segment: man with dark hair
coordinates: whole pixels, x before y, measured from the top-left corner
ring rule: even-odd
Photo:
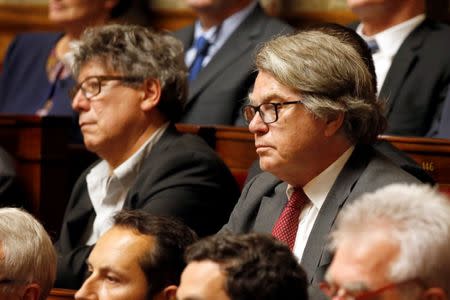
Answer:
[[[173,299],[179,282],[180,275],[185,265],[183,255],[185,248],[196,240],[196,234],[184,224],[169,217],[157,216],[139,210],[131,211],[124,210],[115,215],[113,227],[100,238],[92,251],[87,261],[89,275],[80,289],[75,295],[75,299],[84,299],[113,300],[126,299],[130,300]]]
[[[111,216],[122,209],[141,209],[159,215],[169,215],[179,218],[201,236],[216,233],[226,222],[238,196],[239,190],[231,172],[214,151],[199,137],[178,132],[174,124],[182,114],[187,90],[186,79],[187,73],[183,58],[182,44],[168,33],[159,33],[140,26],[110,25],[88,29],[73,50],[73,74],[78,83],[73,90],[72,106],[79,114],[79,123],[86,148],[102,158],[83,173],[74,186],[63,221],[60,237],[56,244],[59,256],[56,286],[76,289],[81,285],[84,263],[97,239],[111,227]]]
[[[308,300],[306,275],[295,257],[287,246],[279,242],[269,235],[252,233],[244,235],[219,235],[206,238],[190,246],[187,250],[185,256],[188,264],[183,272],[180,285],[177,294],[177,300],[183,300],[195,299],[202,300],[274,300],[278,299],[289,300]]]

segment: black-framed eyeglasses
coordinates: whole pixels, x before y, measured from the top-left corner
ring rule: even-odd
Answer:
[[[89,100],[93,97],[101,93],[102,82],[116,80],[121,81],[127,83],[135,83],[140,81],[144,81],[142,77],[130,76],[88,76],[84,80],[73,87],[69,92],[69,95],[73,102],[73,100],[80,89],[85,98]]]
[[[388,290],[402,286],[408,284],[418,284],[420,287],[425,288],[424,282],[417,278],[406,280],[399,282],[395,283],[391,283],[375,290],[369,291],[363,291],[355,293],[356,292],[348,291],[341,287],[331,284],[327,282],[321,282],[319,286],[322,291],[325,295],[331,299],[354,300],[366,300],[371,299],[379,295]]]
[[[297,100],[295,101],[280,102],[274,103],[275,102],[265,103],[261,104],[257,106],[250,105],[246,105],[242,108],[242,112],[245,120],[248,125],[258,112],[263,122],[266,124],[275,123],[278,119],[278,112],[279,108],[286,105],[297,104],[302,104],[304,100]]]

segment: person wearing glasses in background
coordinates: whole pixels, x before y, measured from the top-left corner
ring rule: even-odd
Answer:
[[[336,228],[332,233],[330,247],[335,253],[332,263],[321,286],[324,292],[332,299],[346,299],[359,300],[380,299],[403,300],[446,300],[450,298],[450,203],[448,198],[426,185],[393,184],[380,189],[373,193],[365,194],[355,203],[346,207],[338,217]]]
[[[159,215],[169,215],[181,219],[200,236],[214,233],[226,222],[238,196],[239,190],[235,181],[225,164],[203,140],[196,136],[179,134],[173,124],[182,114],[187,88],[187,73],[183,58],[182,43],[168,34],[160,34],[140,26],[109,25],[101,28],[91,28],[84,33],[74,50],[72,71],[78,82],[72,93],[72,106],[79,114],[79,123],[86,148],[102,158],[86,170],[76,182],[64,216],[60,237],[56,244],[59,256],[56,287],[79,288],[84,277],[85,261],[98,238],[112,226],[112,215],[123,209],[140,209]]]
[[[12,299],[45,300],[49,294],[55,279],[57,257],[50,238],[43,226],[32,216],[28,213],[18,208],[0,208],[0,299],[5,300]]]
[[[363,193],[394,182],[419,182],[371,146],[385,127],[386,120],[382,112],[382,107],[376,96],[376,81],[370,53],[364,41],[352,30],[338,25],[327,24],[301,30],[295,34],[278,37],[266,43],[257,53],[256,62],[258,73],[253,90],[249,95],[250,104],[244,107],[243,114],[255,139],[255,144],[261,168],[264,172],[256,176],[247,183],[229,220],[221,232],[228,231],[242,233],[251,231],[268,232],[288,244],[300,261],[308,276],[309,283],[315,284],[322,280],[325,271],[332,258],[325,250],[326,238],[340,209]],[[311,289],[311,299],[320,299],[320,290]]]

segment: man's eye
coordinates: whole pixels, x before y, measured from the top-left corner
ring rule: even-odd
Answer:
[[[105,277],[107,281],[113,283],[117,283],[119,282],[119,278],[118,278],[114,276],[108,275]]]

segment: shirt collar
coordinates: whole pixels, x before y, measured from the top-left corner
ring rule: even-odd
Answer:
[[[145,157],[146,158],[155,144],[157,143],[162,135],[168,127],[169,123],[168,122],[156,130],[144,144],[130,157],[124,162],[113,170],[112,169],[112,174],[119,179],[121,183],[125,186],[129,185],[133,182],[140,170]]]
[[[103,160],[93,168],[91,170],[87,176],[88,185],[90,185],[94,188],[104,186],[105,190],[108,190],[109,184],[115,184],[119,181],[122,186],[126,187],[131,185],[139,172],[142,164],[144,160],[148,155],[153,147],[158,141],[167,128],[170,123],[166,123],[155,131],[147,141],[130,157],[116,168],[112,170],[106,161]]]
[[[420,14],[406,21],[396,25],[372,36],[367,36],[362,33],[363,26],[362,22],[357,28],[357,32],[364,40],[375,39],[379,47],[381,53],[385,53],[391,56],[395,55],[403,42],[411,32],[423,22],[426,18],[425,14]]]
[[[350,157],[354,150],[354,146],[352,146],[344,152],[341,156],[323,171],[304,186],[303,189],[305,193],[311,201],[314,207],[316,207],[318,211],[323,204],[337,177]],[[289,198],[293,191],[294,187],[288,184],[287,194]]]
[[[201,35],[210,42],[211,45],[221,40],[227,40],[228,38],[241,23],[245,20],[247,16],[251,13],[258,3],[258,1],[253,1],[243,9],[240,10],[234,14],[225,19],[220,25],[212,27],[205,31],[202,28],[199,20],[195,21],[194,34],[194,40],[197,40]]]

